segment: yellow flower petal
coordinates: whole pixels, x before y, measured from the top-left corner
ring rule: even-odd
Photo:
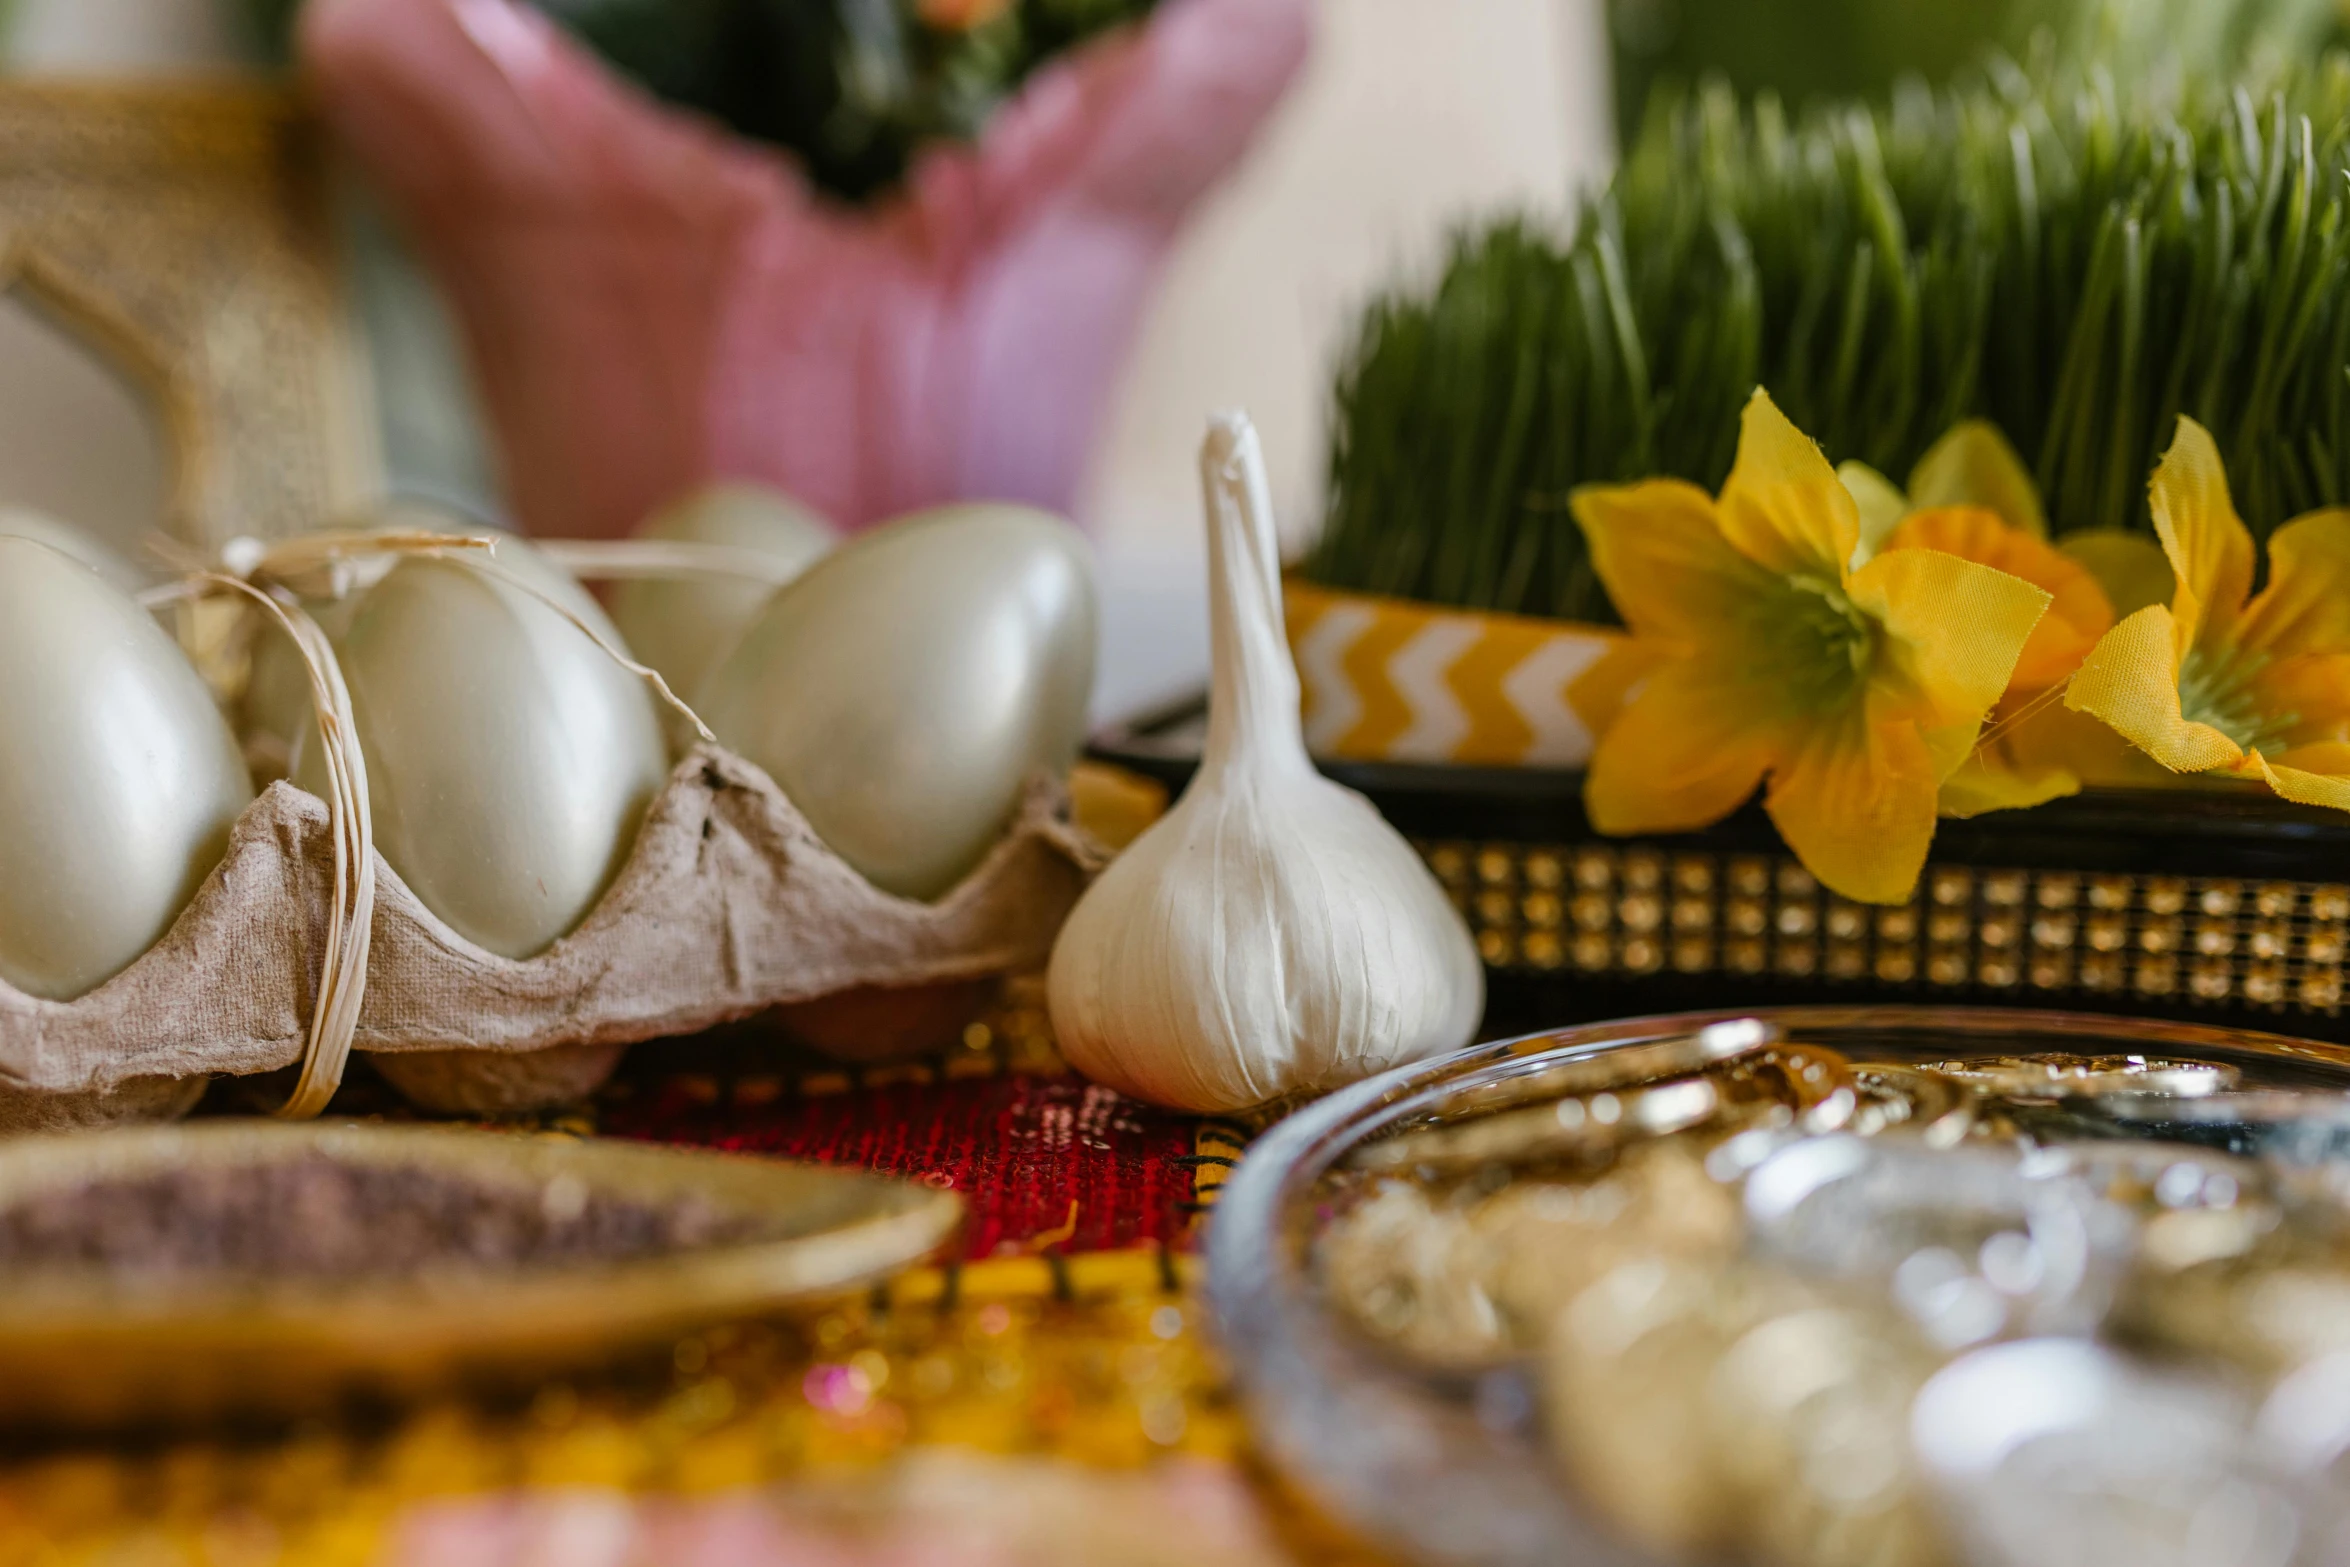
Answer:
[[[1673,655],[1656,641],[1629,637],[1613,640],[1600,655],[1567,685],[1567,702],[1593,737],[1605,737],[1643,682],[1660,666],[1672,661]]]
[[[1945,782],[1941,798],[1942,815],[1956,817],[2031,805],[2093,786],[2149,787],[2179,781],[2096,718],[2066,708],[2059,688],[2005,698],[1984,727],[1977,752]]]
[[[1794,754],[1772,772],[1765,806],[1784,840],[1812,874],[1837,894],[1865,903],[1905,902],[1920,875],[1935,828],[1938,786],[1935,762],[1913,723],[1872,713],[1882,704],[1873,700],[1812,728]]]
[[[2032,631],[2009,679],[2012,687],[2022,690],[2042,689],[2065,678],[2112,625],[2114,617],[2105,593],[2088,571],[2041,540],[2008,523],[1991,511],[1975,505],[1922,510],[1911,515],[1893,535],[1888,548],[1937,550],[2005,573],[2041,588],[2051,596],[2049,606]]]
[[[2221,457],[2208,431],[2192,419],[2181,416],[2174,441],[2156,470],[2150,492],[2152,516],[2178,581],[2173,600],[2174,633],[2185,647],[2225,641],[2250,591],[2254,572],[2254,542],[2232,504]]]
[[[2269,583],[2247,608],[2235,634],[2240,646],[2279,656],[2350,653],[2350,510],[2330,509],[2304,515],[2278,529],[2268,540]]]
[[[2098,582],[2117,620],[2153,604],[2169,604],[2175,593],[2176,579],[2162,546],[2152,537],[2119,529],[2097,529],[2068,535],[2058,547],[2061,553],[2086,569]]]
[[[1876,678],[1906,695],[1909,715],[1931,738],[1941,775],[1954,771],[1974,745],[1976,728],[2006,689],[2020,653],[2051,600],[2046,591],[2007,573],[1931,549],[1895,549],[1875,558],[1853,575],[1850,591],[1854,604],[1881,623],[1885,636],[1885,672]]]
[[[1874,468],[1856,461],[1847,461],[1836,466],[1836,477],[1856,503],[1860,543],[1851,563],[1856,567],[1882,549],[1910,510],[1909,497]]]
[[[1691,830],[1718,821],[1753,796],[1774,750],[1772,735],[1755,719],[1756,704],[1744,698],[1738,673],[1705,660],[1677,660],[1656,668],[1598,743],[1584,786],[1586,809],[1595,830],[1608,835]]]
[[[2041,694],[2053,698],[2032,717],[2002,733],[1995,743],[2019,759],[2040,766],[2059,767],[2078,776],[2085,787],[2106,786],[2150,787],[2177,782],[2176,777],[2096,717],[2067,708],[2059,691]],[[1995,713],[1993,727],[2000,721]]]
[[[2289,747],[2268,759],[2275,765],[2331,776],[2350,776],[2350,739],[2334,739]]]
[[[1815,443],[1796,428],[1759,388],[1743,410],[1737,456],[1718,503],[1721,534],[1743,555],[1781,576],[1808,575],[1840,583],[1860,538],[1858,508]]]
[[[2271,788],[2284,799],[2350,811],[2350,745],[2335,744],[2300,748],[2275,761],[2254,754]]]
[[[2243,758],[2243,751],[2221,731],[2183,717],[2178,688],[2178,635],[2172,611],[2158,604],[2142,610],[2122,621],[2093,649],[2074,676],[2065,699],[2070,709],[2094,715],[2173,772],[2199,772],[2232,765]]]
[[[2036,485],[2015,450],[1997,427],[1983,420],[1970,420],[1953,427],[1930,448],[1911,473],[1907,490],[1911,508],[1922,510],[1958,506],[1979,506],[1992,511],[2011,526],[2036,539],[2046,539],[2048,529]]]
[[[1978,750],[1941,784],[1938,797],[1938,813],[1947,818],[1966,819],[1993,811],[2026,808],[2078,793],[2082,780],[2067,768],[2023,763],[1992,750]]]
[[[2284,736],[2289,747],[2350,740],[2350,653],[2326,653],[2284,657],[2261,668],[2250,683],[2258,712],[2293,719]]]
[[[1570,508],[1585,534],[1594,568],[1627,626],[1639,637],[1660,639],[1684,653],[1734,636],[1757,597],[1771,586],[1771,576],[1725,542],[1713,500],[1697,487],[1678,480],[1652,480],[1619,486],[1585,486],[1571,493]]]

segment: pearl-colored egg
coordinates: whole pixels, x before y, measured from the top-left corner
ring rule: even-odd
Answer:
[[[77,998],[123,970],[162,937],[223,855],[235,819],[252,798],[251,783],[235,741],[202,677],[144,609],[88,565],[40,542],[0,535],[0,975],[22,992],[52,999]]]
[[[880,888],[915,899],[935,899],[971,871],[1008,824],[1032,772],[1066,770],[1082,743],[1095,656],[1097,613],[1085,542],[1065,521],[1023,506],[971,503],[910,516],[846,543],[775,594],[699,692],[697,707],[722,742],[769,772],[834,850]]]
[[[315,698],[308,666],[294,640],[274,620],[258,619],[252,640],[246,684],[238,704],[239,726],[251,744],[248,754],[254,765],[265,770],[274,749],[289,757],[315,725]],[[347,630],[358,600],[356,596],[341,600],[304,600],[302,607],[332,640]]]
[[[416,895],[458,933],[489,951],[517,959],[535,955],[569,932],[589,913],[625,861],[648,806],[666,779],[667,750],[650,690],[554,608],[477,566],[452,560],[410,559],[365,593],[337,644],[367,767],[376,847]],[[499,540],[495,563],[559,601],[618,647],[621,641],[586,592],[517,540]],[[299,745],[294,777],[318,793],[326,776],[312,727]]]
[[[778,587],[797,575],[834,546],[835,534],[818,514],[774,490],[753,484],[727,483],[700,490],[654,514],[637,532],[639,539],[723,545],[773,559],[773,576],[753,581],[704,575],[626,581],[616,588],[612,615],[636,658],[660,672],[679,696],[688,700]]]
[[[314,697],[308,666],[291,638],[270,619],[257,623],[246,685],[239,704],[240,729],[251,739],[264,739],[291,753],[314,723]],[[507,532],[425,500],[402,497],[388,502],[358,525],[364,531],[508,538]],[[569,607],[600,617],[601,611],[576,581],[537,555],[508,550],[502,561],[508,569],[528,572],[534,585],[559,597]],[[304,597],[301,608],[338,645],[350,626],[365,592],[354,590],[338,598]],[[371,583],[397,564],[394,556],[359,557]],[[249,748],[249,758],[267,754],[267,744]]]
[[[151,577],[96,535],[46,514],[19,507],[0,507],[0,536],[28,538],[50,546],[90,567],[122,592],[135,595],[150,584]]]

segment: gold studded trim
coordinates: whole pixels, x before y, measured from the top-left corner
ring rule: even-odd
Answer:
[[[2350,885],[1931,865],[1908,905],[1862,905],[1830,894],[1792,857],[1690,852],[1640,842],[1551,846],[1436,839],[1418,846],[1468,922],[1487,965],[1498,970],[1638,977],[1663,974],[1751,976],[1947,991],[1966,988],[2095,999],[2126,995],[2338,1016],[2343,998],[2343,957],[2350,934]]]

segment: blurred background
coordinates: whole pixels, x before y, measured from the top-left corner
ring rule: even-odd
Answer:
[[[1107,615],[1095,713],[1112,716],[1196,686],[1205,671],[1204,571],[1191,438],[1209,409],[1245,405],[1264,430],[1289,547],[1309,541],[1320,517],[1330,365],[1354,313],[1375,290],[1433,267],[1458,222],[1506,207],[1562,216],[1602,179],[1656,83],[1720,73],[1741,87],[1775,86],[1792,99],[1878,87],[1906,71],[1941,78],[1997,46],[2018,54],[2089,28],[2143,28],[2193,48],[2196,30],[2289,20],[2285,36],[2310,36],[2333,25],[2332,0],[2207,7],[2166,0],[1319,0],[1316,45],[1304,72],[1238,168],[1180,234],[1078,488],[1078,517],[1097,541]],[[13,296],[0,299],[0,503],[26,502],[131,544],[155,525],[167,489],[168,459],[152,410],[72,339]],[[356,179],[342,180],[336,197],[353,323],[365,345],[379,443],[391,482],[498,509],[499,482],[462,351],[430,283]],[[118,79],[266,72],[281,68],[286,0],[0,0],[0,56],[17,76]],[[711,67],[728,0],[546,0],[545,7],[641,83],[788,147],[797,133],[768,83]],[[894,170],[887,136],[855,157],[818,158],[820,177],[857,196]],[[858,13],[858,7],[734,0],[740,11]]]
[[[1563,211],[1575,192],[1606,174],[1614,148],[1602,20],[1591,0],[1322,0],[1315,54],[1264,140],[1183,237],[1142,333],[1082,493],[1081,519],[1099,542],[1106,630],[1096,712],[1114,714],[1197,685],[1206,670],[1203,548],[1192,437],[1211,408],[1247,406],[1265,432],[1287,531],[1302,541],[1318,513],[1328,358],[1354,307],[1403,270],[1432,264],[1453,221],[1514,201]],[[134,394],[39,317],[12,302],[0,310],[0,502],[27,502],[130,543],[153,525],[165,486],[159,435]],[[346,215],[362,251],[355,305],[368,319],[387,458],[396,479],[466,492],[494,486],[457,346],[420,273],[381,250],[380,220],[363,211]],[[267,69],[248,8],[237,0],[18,0],[0,10],[10,72],[97,78]]]

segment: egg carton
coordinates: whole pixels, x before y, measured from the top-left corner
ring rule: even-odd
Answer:
[[[1007,833],[963,882],[936,902],[920,903],[879,890],[829,848],[766,772],[724,749],[703,743],[673,768],[615,882],[576,930],[534,958],[510,960],[466,940],[424,905],[380,856],[363,1000],[352,1040],[409,1099],[431,1110],[476,1113],[522,1110],[576,1098],[604,1081],[631,1043],[699,1030],[778,1009],[801,1009],[816,1027],[846,998],[917,998],[1043,964],[1064,918],[1103,861],[1098,847],[1069,823],[1066,791],[1055,779],[1033,780]],[[161,942],[101,987],[69,1002],[34,998],[0,981],[0,1130],[71,1126],[184,1114],[213,1077],[271,1073],[304,1060],[333,905],[333,833],[324,801],[284,782],[273,784],[238,818],[227,853]],[[854,1053],[854,1033],[826,1044]]]

